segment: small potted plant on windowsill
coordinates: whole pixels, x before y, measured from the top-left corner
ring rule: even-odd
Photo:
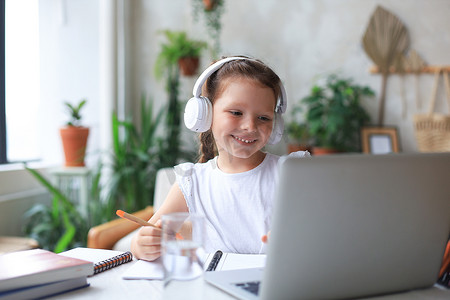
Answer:
[[[78,105],[73,105],[66,101],[64,104],[69,114],[70,118],[64,127],[60,128],[60,134],[62,141],[64,151],[65,159],[65,166],[70,167],[76,167],[85,166],[84,160],[86,151],[87,141],[89,133],[89,128],[81,125],[81,121],[82,117],[80,111],[86,103],[86,99],[82,99]]]
[[[361,147],[360,138],[360,128],[370,121],[370,117],[361,104],[364,97],[374,97],[374,92],[370,87],[354,84],[352,79],[341,78],[334,74],[327,76],[326,82],[324,86],[315,85],[308,96],[304,97],[301,101],[306,107],[305,121],[308,125],[310,134],[314,141],[313,155],[341,152],[360,152]]]
[[[165,72],[169,71],[178,65],[182,75],[189,76],[196,74],[199,66],[199,59],[203,50],[207,47],[206,42],[195,40],[188,38],[187,33],[183,31],[176,31],[164,30],[163,32],[168,42],[161,45],[161,50],[158,55],[155,66],[155,75],[160,78]]]

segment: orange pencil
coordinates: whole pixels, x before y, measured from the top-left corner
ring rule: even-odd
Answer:
[[[142,226],[151,226],[156,228],[160,228],[155,225],[137,217],[131,214],[127,213],[122,210],[117,210],[116,213],[119,217],[132,221]]]
[[[159,227],[155,225],[137,217],[131,214],[127,213],[122,210],[117,210],[116,213],[119,217],[132,221],[142,226],[150,226],[161,229]],[[176,233],[174,232],[176,239],[181,240],[183,239],[182,235],[180,233]]]

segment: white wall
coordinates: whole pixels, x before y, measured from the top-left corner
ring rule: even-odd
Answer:
[[[379,75],[369,73],[369,69],[373,64],[363,50],[361,43],[362,37],[372,13],[379,4],[398,16],[407,27],[411,38],[411,45],[424,59],[429,65],[450,65],[450,34],[446,31],[450,26],[450,2],[446,0],[339,0],[293,0],[289,1],[225,0],[225,13],[223,17],[222,48],[224,55],[243,54],[257,57],[268,63],[281,77],[286,87],[290,103],[297,101],[307,94],[318,76],[338,72],[344,76],[354,78],[356,83],[370,86],[379,94],[381,87],[381,79]],[[131,54],[133,69],[133,94],[145,90],[153,95],[156,101],[164,101],[166,97],[162,83],[154,80],[152,70],[162,37],[156,34],[159,29],[187,30],[192,37],[208,39],[204,26],[193,21],[191,14],[191,1],[180,0],[164,1],[150,1],[143,0],[130,3],[132,21],[129,33],[135,37]],[[406,152],[417,151],[412,124],[412,115],[418,111],[415,106],[415,92],[413,76],[409,75],[402,79],[396,75],[389,77],[386,104],[385,125],[398,126],[402,150]],[[420,96],[424,104],[422,112],[430,96],[433,76],[429,74],[422,74],[419,83]],[[374,123],[377,122],[378,98],[364,104],[372,117]],[[407,102],[407,119],[401,117],[401,85],[404,84]],[[183,91],[186,100],[190,97],[191,87],[195,79],[183,78]],[[271,150],[280,153],[286,151],[286,144],[281,144]],[[202,63],[205,68],[209,62],[209,57],[204,57]],[[439,105],[439,110],[446,112],[444,105]]]
[[[22,234],[23,225],[25,220],[23,217],[24,213],[35,203],[42,203],[44,202],[51,203],[51,199],[49,194],[42,185],[40,185],[28,171],[18,169],[17,166],[9,166],[0,173],[0,235],[19,236]],[[32,167],[36,169],[45,176],[49,175],[41,168],[35,164]],[[21,188],[20,192],[17,188],[17,183],[20,183]]]

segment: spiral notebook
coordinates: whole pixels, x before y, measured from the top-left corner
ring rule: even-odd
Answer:
[[[78,247],[61,253],[59,254],[61,255],[80,259],[93,262],[94,264],[94,270],[93,275],[97,274],[110,269],[131,261],[133,260],[132,253],[128,251],[126,252],[118,251],[103,249],[99,249]]]

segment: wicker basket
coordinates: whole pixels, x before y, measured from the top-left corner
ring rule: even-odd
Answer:
[[[435,75],[435,80],[428,114],[418,114],[413,116],[414,127],[417,144],[420,152],[450,152],[450,115],[434,113],[437,91],[441,70],[439,69]],[[448,74],[447,72],[443,72],[444,79],[447,96],[447,101],[450,109],[450,84]]]

